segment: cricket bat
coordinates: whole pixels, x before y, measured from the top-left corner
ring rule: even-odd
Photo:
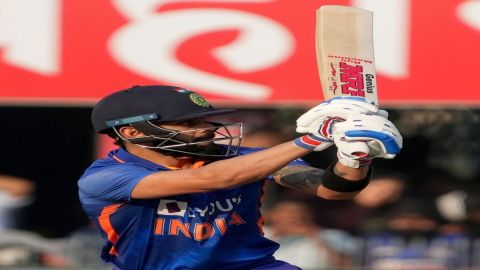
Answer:
[[[355,96],[367,98],[378,105],[377,89],[374,56],[373,33],[373,12],[366,10],[349,6],[327,5],[317,9],[316,13],[317,17],[316,22],[316,54],[319,76],[321,82],[323,95],[325,100],[338,96]],[[365,142],[360,141],[356,142],[350,142],[350,151],[349,155],[363,157],[369,155],[369,148]]]
[[[321,82],[324,99],[329,99],[336,96],[355,96],[364,97],[378,104],[376,76],[374,58],[373,31],[373,12],[366,10],[349,6],[327,5],[317,9],[316,32],[316,55],[320,80]]]

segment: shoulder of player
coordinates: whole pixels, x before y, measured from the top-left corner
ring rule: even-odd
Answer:
[[[110,171],[132,170],[156,170],[164,168],[158,165],[159,168],[152,168],[146,164],[127,162],[120,162],[116,160],[109,158],[103,158],[105,159],[100,159],[93,162],[85,171],[85,175],[90,173],[94,173],[100,171],[107,171],[112,170]]]
[[[116,179],[133,178],[140,178],[144,177],[149,174],[156,172],[156,170],[135,164],[126,163],[108,162],[104,160],[98,162],[94,162],[90,167],[88,167],[78,181],[78,186],[81,188],[93,184],[97,185],[100,184],[99,182],[107,183],[111,181],[115,181]]]

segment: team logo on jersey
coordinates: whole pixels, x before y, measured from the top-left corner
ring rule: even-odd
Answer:
[[[234,208],[242,202],[241,195],[238,196],[209,202],[202,206],[197,207],[190,205],[186,202],[173,200],[160,200],[157,213],[160,216],[156,218],[154,232],[155,235],[160,235],[177,236],[191,238],[197,241],[203,241],[212,238],[216,235],[224,235],[230,226],[239,226],[245,224],[246,221]]]
[[[184,216],[188,206],[187,202],[178,201],[172,200],[161,200],[158,207],[157,212],[157,214],[161,215],[180,216]]]

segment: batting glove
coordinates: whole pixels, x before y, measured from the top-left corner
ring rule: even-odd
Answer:
[[[368,99],[361,97],[340,96],[342,97],[336,97],[326,101],[311,109],[298,118],[296,122],[297,124],[296,131],[300,133],[309,133],[316,137],[320,138],[320,141],[331,142],[332,138],[331,134],[333,125],[353,115],[364,114],[369,114],[380,115],[388,119],[388,112],[381,110]]]
[[[322,151],[326,149],[334,144],[332,141],[328,140],[328,141],[323,138],[324,137],[319,137],[312,134],[308,134],[300,137],[294,140],[294,142],[296,145],[309,150],[318,151]]]
[[[341,122],[335,124],[332,136],[338,150],[337,155],[341,163],[347,166],[357,168],[360,166],[369,164],[373,158],[378,158],[393,159],[400,151],[403,145],[403,138],[398,130],[392,122],[379,115],[370,115],[362,114],[353,116]]]

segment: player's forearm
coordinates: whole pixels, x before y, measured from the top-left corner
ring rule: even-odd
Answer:
[[[369,176],[369,167],[362,167],[357,169],[348,167],[338,163],[333,166],[325,170],[304,166],[290,166],[283,168],[275,173],[274,176],[275,181],[280,184],[287,187],[305,192],[327,199],[351,199],[368,184]]]
[[[283,167],[292,161],[311,152],[303,148],[299,147],[292,142],[287,142],[271,148],[246,155],[224,160],[213,162],[203,167],[192,169],[175,170],[150,174],[144,178],[136,185],[131,194],[132,198],[141,199],[155,198],[183,194],[213,191],[232,187],[257,181],[264,178]]]
[[[204,179],[211,179],[211,177],[215,177],[215,188],[224,188],[244,184],[262,179],[277,171],[295,159],[302,157],[311,152],[311,151],[297,146],[291,141],[290,141],[265,150],[234,158],[215,162],[202,168],[202,174],[204,174]]]
[[[367,175],[369,170],[369,166],[362,166],[358,168],[354,168],[346,166],[339,162],[337,162],[333,168],[334,173],[339,176],[345,179],[349,180],[356,181],[364,179]]]

